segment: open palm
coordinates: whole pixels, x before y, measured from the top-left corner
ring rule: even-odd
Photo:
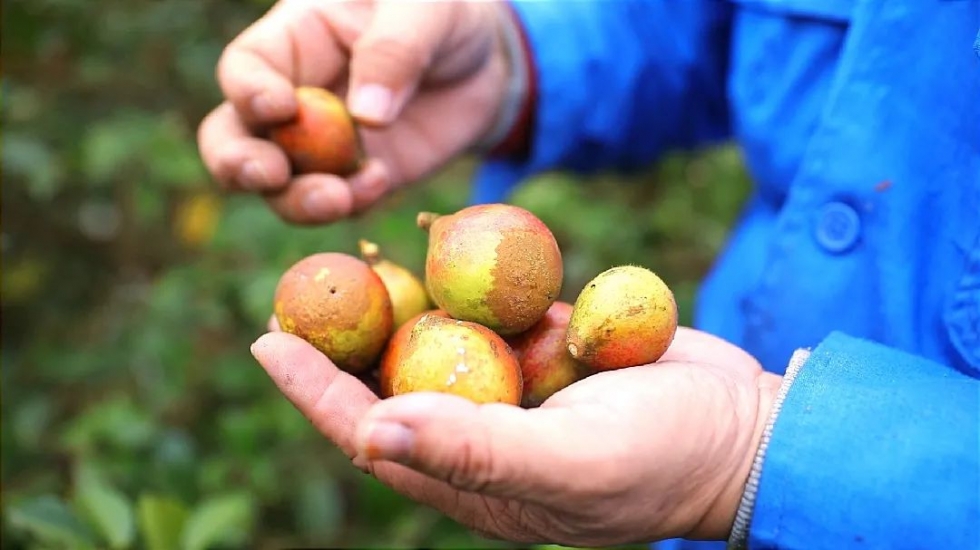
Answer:
[[[681,537],[726,538],[779,377],[764,375],[758,363],[741,349],[701,332],[681,327],[668,353],[656,364],[596,374],[557,393],[536,410],[500,404],[479,405],[449,394],[424,393],[401,395],[381,401],[356,378],[338,370],[327,358],[299,338],[280,332],[267,333],[252,346],[253,353],[286,397],[361,468],[408,497],[433,507],[484,535],[519,542],[550,542],[577,545],[609,545]]]

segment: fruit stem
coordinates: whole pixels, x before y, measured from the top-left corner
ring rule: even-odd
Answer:
[[[372,265],[376,264],[381,258],[380,250],[378,245],[365,239],[360,239],[358,242],[359,249],[363,260],[369,264]]]
[[[417,216],[416,222],[418,227],[425,231],[428,231],[434,222],[441,215],[436,213],[430,212],[420,212]]]

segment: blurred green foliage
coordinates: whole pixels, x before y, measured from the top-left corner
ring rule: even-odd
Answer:
[[[353,251],[360,236],[380,242],[389,258],[422,272],[425,234],[412,228],[418,210],[451,211],[465,205],[472,161],[464,158],[429,181],[393,196],[369,215],[325,228],[298,228],[281,223],[256,197],[218,195],[200,163],[195,142],[196,123],[220,100],[212,72],[223,45],[264,10],[268,1],[194,0],[141,1],[81,0],[10,0],[3,3],[2,160],[2,544],[46,548],[171,548],[325,546],[467,548],[508,546],[480,539],[429,509],[415,505],[357,471],[284,400],[250,356],[248,346],[265,328],[278,275],[300,257],[321,250]],[[625,176],[546,174],[524,184],[511,200],[534,211],[552,227],[563,249],[567,273],[563,299],[572,300],[586,280],[613,264],[635,262],[656,270],[675,288],[683,321],[689,324],[695,288],[720,248],[749,185],[736,149],[721,148],[696,154],[672,155],[644,172]]]

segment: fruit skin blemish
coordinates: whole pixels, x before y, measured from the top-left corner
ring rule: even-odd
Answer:
[[[313,254],[293,264],[281,277],[274,296],[275,317],[280,329],[305,339],[342,369],[354,375],[379,397],[386,398],[413,392],[437,392],[457,395],[478,404],[495,403],[534,409],[578,382],[603,371],[656,363],[666,353],[678,330],[678,307],[672,290],[654,271],[634,264],[610,267],[586,283],[573,303],[560,300],[564,276],[561,251],[555,238],[544,222],[524,208],[499,203],[470,206],[447,215],[424,211],[417,214],[415,224],[427,237],[424,278],[384,256],[379,245],[366,239],[357,240],[358,256],[334,251]]]
[[[417,216],[417,225],[429,233],[425,269],[426,286],[435,305],[457,319],[478,323],[504,336],[523,332],[540,320],[548,309],[559,297],[563,280],[563,268],[561,252],[553,234],[541,220],[525,209],[507,204],[486,204],[467,207],[447,216],[424,211]]]
[[[338,368],[351,373],[359,373],[370,369],[380,356],[393,330],[393,307],[384,283],[365,261],[351,255],[334,252],[324,252],[308,256],[291,265],[280,278],[274,294],[274,312],[281,330],[304,339],[333,361]]]
[[[499,335],[482,325],[448,318],[443,311],[435,314],[425,313],[401,327],[392,338],[381,364],[381,390],[384,398],[411,392],[428,391],[454,394],[478,403],[502,403],[520,406],[523,390],[523,380],[520,364],[512,349]]]

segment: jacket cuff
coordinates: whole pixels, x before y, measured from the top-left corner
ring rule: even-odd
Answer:
[[[527,34],[521,21],[509,0],[503,0],[501,8],[499,27],[500,36],[508,65],[509,81],[495,124],[480,141],[471,148],[471,152],[492,159],[520,156],[527,151],[529,135],[536,101],[537,89],[537,73]]]
[[[980,380],[946,365],[865,339],[834,332],[815,347],[784,398],[765,450],[765,462],[758,474],[748,532],[749,548],[848,548],[854,546],[892,548],[972,548],[980,538],[980,492],[980,450],[977,428],[980,417]]]
[[[801,368],[805,364],[811,353],[809,349],[798,349],[793,353],[774,401],[745,487],[728,542],[728,550],[745,550],[747,546],[749,528],[758,490],[762,467],[769,444],[773,428],[787,394]]]

